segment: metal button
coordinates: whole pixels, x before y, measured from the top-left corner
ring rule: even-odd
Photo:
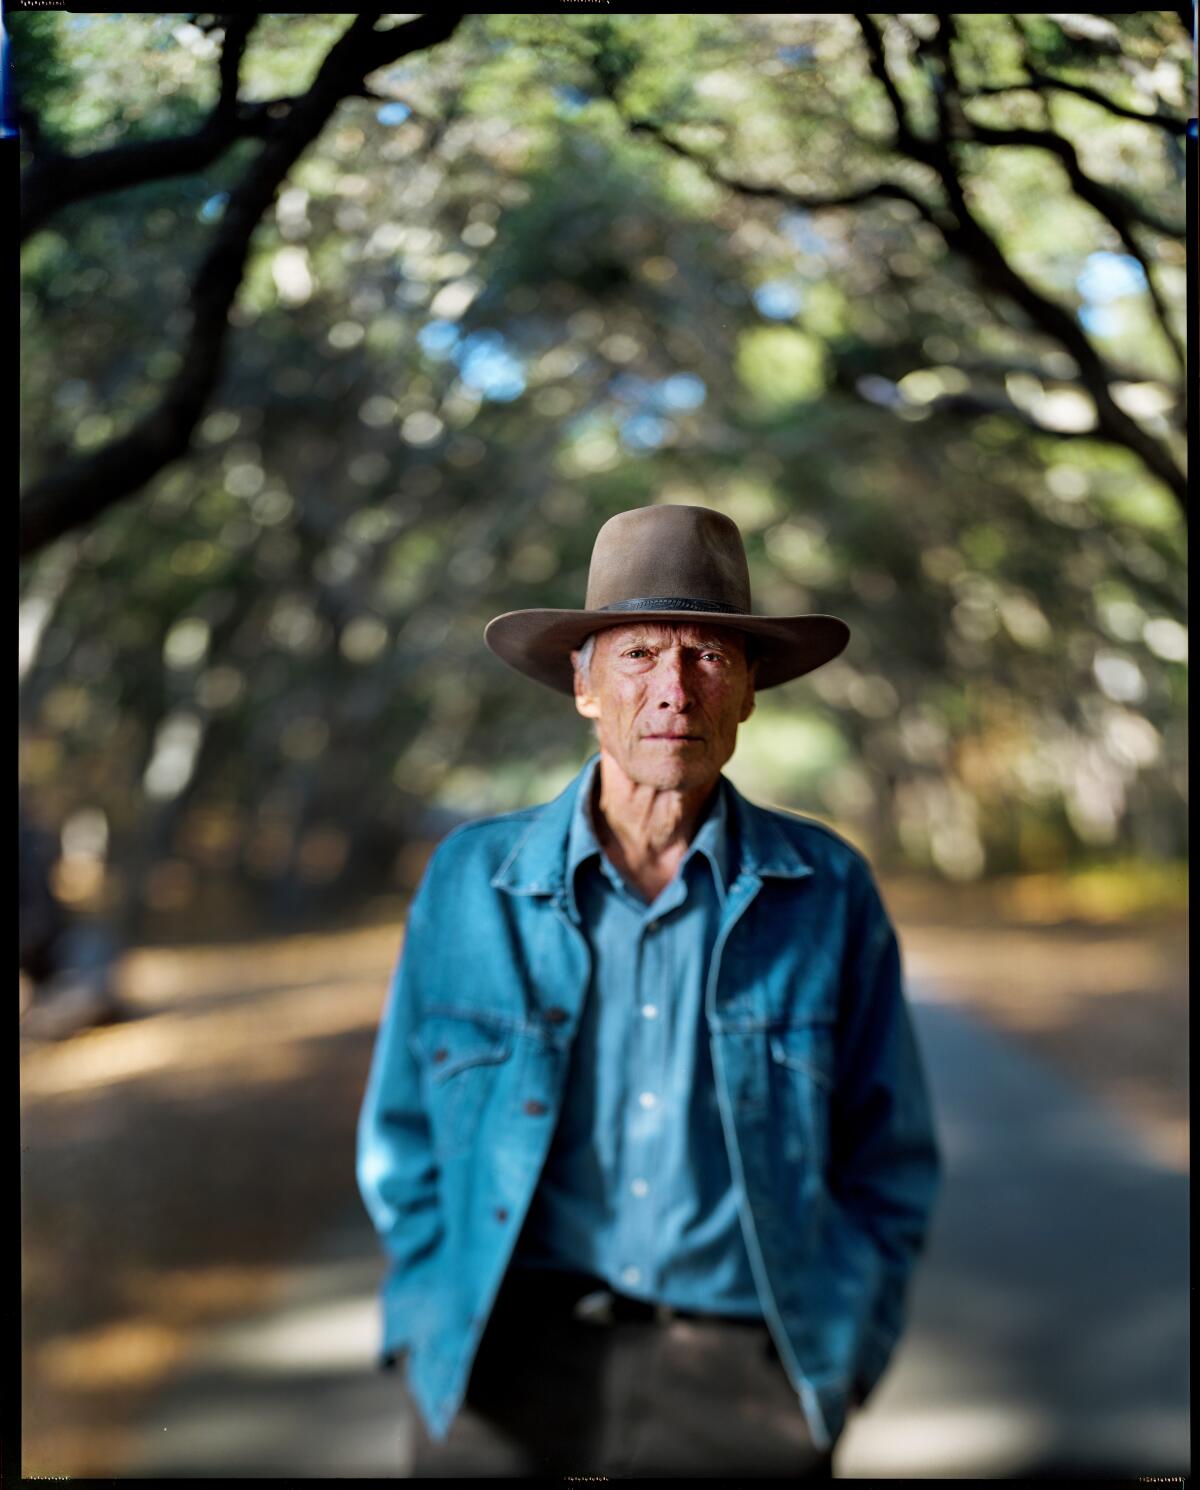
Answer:
[[[556,1006],[547,1009],[544,1013],[544,1018],[546,1023],[552,1025],[560,1025],[566,1021],[569,1017],[567,1011],[560,1007]]]
[[[446,1048],[440,1048],[433,1051],[432,1059],[434,1063],[443,1063],[447,1058],[449,1053]]]
[[[649,1187],[648,1182],[643,1178],[640,1177],[633,1180],[630,1185],[631,1192],[634,1196],[643,1197],[648,1193]]]
[[[659,1012],[657,1006],[651,1003],[647,1003],[642,1006],[641,1011],[644,1018],[651,1020],[656,1018]]]
[[[508,1210],[502,1207],[500,1207],[495,1210],[495,1219],[501,1223],[505,1222],[508,1218]]]
[[[548,1109],[545,1104],[535,1099],[525,1101],[523,1110],[527,1114],[533,1116],[543,1115]]]
[[[648,923],[647,930],[654,932],[659,928],[660,922],[657,918]]]
[[[657,1104],[657,1098],[655,1094],[648,1092],[644,1092],[639,1095],[638,1101],[641,1107],[648,1110],[654,1108]]]

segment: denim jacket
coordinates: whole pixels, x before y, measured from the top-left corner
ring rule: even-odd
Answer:
[[[728,780],[732,877],[710,967],[704,1005],[720,1114],[756,1288],[768,1326],[818,1447],[829,1448],[844,1427],[848,1407],[879,1380],[901,1330],[907,1281],[926,1232],[940,1170],[927,1089],[904,998],[897,941],[868,867],[858,852],[821,823],[747,802]],[[565,845],[582,770],[553,802],[463,825],[438,844],[410,908],[404,945],[381,1022],[359,1121],[357,1171],[362,1196],[390,1262],[382,1290],[384,1362],[406,1352],[410,1388],[433,1436],[442,1438],[461,1405],[474,1356],[533,1196],[560,1110],[568,1059],[589,979],[589,946],[565,909]]]

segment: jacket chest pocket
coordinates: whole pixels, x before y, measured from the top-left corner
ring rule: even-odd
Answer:
[[[468,1152],[477,1140],[485,1108],[502,1080],[502,1073],[513,1052],[513,1034],[509,1028],[478,1016],[440,1013],[426,1015],[411,1038],[412,1049],[422,1069],[423,1083],[436,1152],[448,1158]]]
[[[832,1021],[816,1021],[768,1030],[768,1071],[772,1107],[780,1118],[776,1131],[785,1163],[803,1163],[819,1171],[825,1168],[829,1157],[830,1133],[830,1106],[834,1084],[834,1027]]]

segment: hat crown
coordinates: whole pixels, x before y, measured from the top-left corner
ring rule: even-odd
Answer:
[[[711,603],[712,609],[749,613],[751,600],[748,567],[742,538],[736,523],[721,513],[689,505],[660,505],[615,514],[599,529],[592,552],[585,603],[587,610],[599,610],[652,598],[685,599]]]

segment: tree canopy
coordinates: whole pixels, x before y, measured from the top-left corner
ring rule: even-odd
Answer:
[[[87,863],[105,857],[128,905],[178,903],[207,872],[296,895],[391,873],[404,840],[428,829],[427,804],[474,813],[541,799],[579,762],[583,721],[501,667],[480,641],[489,616],[526,605],[581,606],[594,532],[611,513],[650,501],[692,501],[728,512],[747,537],[757,611],[844,615],[854,635],[844,658],[761,702],[729,773],[763,796],[831,819],[881,854],[961,878],[1105,852],[1181,853],[1185,691],[1184,136],[1193,60],[1183,11],[1115,15],[215,16],[14,14],[9,19],[23,148],[22,782]]]

